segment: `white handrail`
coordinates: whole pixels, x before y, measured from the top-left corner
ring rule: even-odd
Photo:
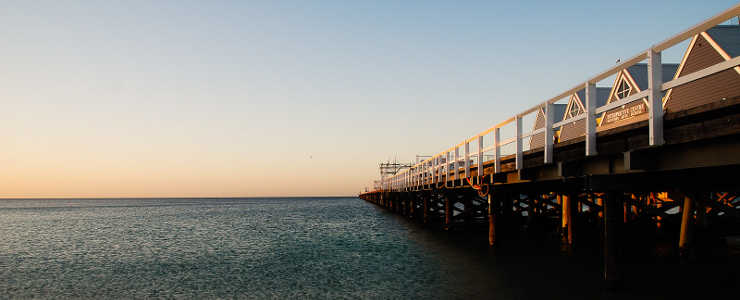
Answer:
[[[546,148],[544,157],[545,163],[552,163],[551,154],[547,154],[548,142],[552,137],[553,133],[552,129],[581,120],[586,118],[586,155],[596,155],[595,138],[595,115],[599,114],[640,99],[648,98],[649,106],[649,129],[650,145],[659,145],[663,143],[662,131],[663,121],[663,110],[651,108],[662,105],[661,92],[698,80],[740,65],[739,56],[667,82],[662,82],[661,52],[679,43],[740,14],[740,3],[659,43],[608,69],[588,79],[585,83],[579,84],[537,105],[523,111],[433,156],[414,165],[409,169],[379,181],[382,189],[396,189],[410,185],[417,186],[441,180],[441,169],[445,167],[445,181],[447,181],[451,170],[453,180],[459,179],[459,148],[464,146],[464,172],[466,178],[470,176],[470,157],[478,157],[479,173],[484,163],[482,153],[494,150],[494,173],[501,172],[500,161],[500,147],[516,142],[516,169],[523,169],[522,139],[541,133],[546,132]],[[648,58],[648,88],[626,98],[597,107],[595,101],[595,83]],[[552,124],[549,120],[550,109],[546,109],[546,124],[551,126],[522,133],[522,117],[569,96],[584,88],[586,89],[586,113]],[[513,122],[515,123],[515,137],[500,141],[500,128]],[[483,148],[483,136],[493,132],[494,145]],[[470,154],[469,144],[477,139],[479,144],[478,153]],[[454,160],[450,160],[450,155],[454,150]],[[445,155],[445,161],[443,164],[439,158]]]

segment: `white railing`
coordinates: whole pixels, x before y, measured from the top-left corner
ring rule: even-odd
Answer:
[[[667,82],[662,82],[662,71],[661,52],[740,14],[740,3],[731,8],[657,44],[625,61],[541,103],[515,115],[458,144],[432,156],[393,176],[382,179],[380,186],[382,190],[400,191],[420,188],[426,185],[453,182],[457,179],[471,178],[471,158],[477,158],[478,177],[482,175],[485,152],[493,151],[494,174],[501,172],[501,147],[515,143],[515,163],[517,171],[523,168],[523,142],[525,138],[541,133],[545,135],[544,152],[544,164],[553,163],[553,151],[554,129],[586,118],[585,135],[585,156],[596,156],[596,115],[640,99],[648,98],[648,109],[649,145],[654,146],[663,145],[663,114],[661,93],[668,90],[740,65],[739,56]],[[597,108],[596,95],[596,83],[644,60],[648,62],[648,89]],[[585,88],[585,113],[553,124],[553,108],[554,103]],[[522,133],[522,117],[540,110],[545,112],[545,127]],[[512,123],[515,125],[515,136],[501,141],[500,129]],[[484,148],[484,137],[492,133],[493,145]],[[470,143],[478,141],[477,153],[470,153]],[[464,150],[462,159],[460,155],[460,147]]]

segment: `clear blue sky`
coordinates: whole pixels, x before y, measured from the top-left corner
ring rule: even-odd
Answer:
[[[430,154],[444,149],[613,65],[617,57],[628,57],[731,6],[736,1],[639,1],[240,1],[98,1],[3,1],[0,13],[0,89],[3,112],[0,125],[0,197],[68,196],[195,196],[346,195],[356,193],[378,176],[377,163],[392,156],[411,161],[415,154]],[[678,51],[665,57],[676,61],[683,50]]]

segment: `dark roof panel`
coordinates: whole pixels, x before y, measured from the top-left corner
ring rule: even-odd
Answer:
[[[707,34],[712,37],[719,46],[732,57],[740,56],[740,25],[719,25],[714,27],[707,30]]]
[[[597,87],[596,90],[597,108],[606,104],[610,93],[611,92],[611,88],[605,87]],[[578,98],[585,102],[585,89],[580,89],[577,93]],[[585,103],[580,103],[585,106]]]
[[[640,90],[646,90],[648,85],[648,79],[647,64],[644,64],[636,64],[627,68],[630,75],[634,79]],[[672,80],[678,68],[679,64],[662,64],[662,81],[665,82]]]
[[[554,104],[553,107],[553,123],[556,123],[562,121],[567,105],[568,104]]]

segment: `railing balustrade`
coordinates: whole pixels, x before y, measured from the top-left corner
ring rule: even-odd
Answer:
[[[674,46],[731,18],[740,15],[740,3],[733,7],[665,40],[597,75],[551,98],[481,132],[446,150],[432,156],[395,175],[381,179],[381,183],[374,185],[384,190],[396,191],[422,188],[426,184],[436,184],[442,181],[446,184],[451,180],[471,178],[471,162],[470,143],[477,140],[478,144],[478,152],[471,155],[477,158],[478,176],[483,176],[483,166],[488,162],[484,158],[484,152],[493,151],[494,173],[501,173],[501,147],[515,142],[515,163],[517,171],[523,168],[523,143],[525,138],[544,132],[544,163],[548,164],[553,163],[553,146],[555,129],[585,119],[585,150],[586,156],[596,155],[596,116],[607,111],[644,98],[648,98],[648,108],[649,146],[659,146],[664,144],[663,125],[662,92],[712,75],[740,65],[740,56],[666,82],[662,82],[662,51]],[[647,89],[620,100],[597,107],[596,94],[596,83],[644,60],[647,60],[648,72],[648,84]],[[553,103],[570,96],[581,89],[585,89],[585,113],[553,123]],[[540,109],[545,112],[545,127],[522,133],[522,117]],[[500,129],[512,123],[515,125],[515,136],[501,141]],[[484,137],[492,133],[493,145],[484,149]],[[460,178],[460,146],[464,151],[462,165],[464,177]]]

